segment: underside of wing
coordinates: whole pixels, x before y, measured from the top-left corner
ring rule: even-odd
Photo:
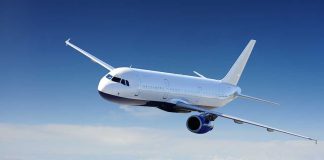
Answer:
[[[279,129],[265,125],[255,122],[243,119],[228,115],[218,112],[216,112],[212,110],[205,109],[198,106],[193,105],[181,102],[177,102],[175,105],[180,108],[189,110],[194,111],[200,112],[204,114],[210,114],[215,116],[233,120],[235,123],[240,124],[244,124],[244,123],[264,128],[269,132],[273,132],[275,131],[298,137],[314,141],[317,143],[317,140],[309,137],[294,133]]]

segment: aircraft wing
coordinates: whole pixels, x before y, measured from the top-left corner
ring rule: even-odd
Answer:
[[[232,116],[221,113],[206,109],[194,105],[183,103],[185,102],[178,102],[177,101],[176,106],[182,109],[184,109],[192,111],[202,112],[212,114],[217,116],[218,117],[222,117],[224,118],[233,120],[236,123],[241,124],[245,123],[260,127],[265,128],[268,132],[272,132],[275,131],[298,137],[314,141],[317,143],[317,140],[309,137],[294,133],[271,127],[269,126],[258,123],[252,121],[246,120]]]
[[[83,50],[77,46],[71,43],[70,40],[71,39],[69,39],[65,41],[66,45],[67,45],[75,49],[80,52],[80,53],[84,55],[90,59],[94,62],[102,66],[110,71],[114,69],[115,68],[110,65],[97,58],[89,53]]]

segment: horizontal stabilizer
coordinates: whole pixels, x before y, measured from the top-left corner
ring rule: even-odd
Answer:
[[[241,94],[237,94],[238,97],[240,97],[252,100],[263,102],[272,104],[277,105],[279,105],[279,103],[274,102],[266,100],[263,99],[250,96]]]

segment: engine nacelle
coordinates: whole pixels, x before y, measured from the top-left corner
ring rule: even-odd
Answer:
[[[212,130],[213,129],[213,125],[210,123],[216,118],[212,118],[212,120],[209,115],[203,114],[199,115],[194,115],[188,118],[186,125],[189,131],[194,132],[192,133],[202,134],[206,133]]]

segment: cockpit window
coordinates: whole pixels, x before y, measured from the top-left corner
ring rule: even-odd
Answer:
[[[126,83],[124,79],[122,79],[121,82],[123,85],[126,85]]]
[[[126,86],[129,86],[129,84],[128,80],[122,79],[117,77],[113,77],[113,76],[109,74],[105,77],[113,81],[114,82],[120,83]]]
[[[114,76],[111,80],[115,82],[116,82],[120,83],[121,79],[122,78],[115,77]]]

